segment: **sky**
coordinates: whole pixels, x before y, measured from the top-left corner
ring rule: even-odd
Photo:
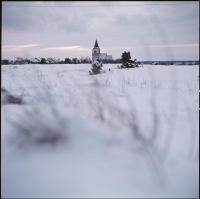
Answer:
[[[42,2],[27,1],[22,2],[12,1],[2,1],[2,54],[2,59],[9,59],[14,60],[14,57],[19,56],[26,58],[42,57],[46,58],[51,57],[58,58],[63,61],[66,57],[71,58],[92,57],[92,49],[97,39],[101,52],[110,55],[115,59],[121,58],[123,51],[130,51],[132,59],[136,59],[139,61],[160,61],[183,60],[199,60],[199,2],[186,1],[182,2],[167,2],[163,1],[157,2],[153,1],[149,2],[121,1],[113,2],[100,1],[84,2],[80,1]],[[159,4],[174,4],[172,5],[157,5]],[[176,4],[178,3],[186,3],[184,4]]]

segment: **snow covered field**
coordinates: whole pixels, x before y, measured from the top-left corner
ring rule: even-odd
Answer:
[[[1,98],[2,105],[1,116],[1,197],[28,197],[32,198],[41,197],[66,197],[130,197],[134,198],[141,197],[185,197],[192,198],[199,196],[199,107],[199,66],[178,66],[144,65],[144,67],[128,69],[117,69],[117,64],[108,64],[103,66],[107,73],[96,75],[88,75],[92,64],[58,65],[2,65],[1,71],[2,77],[2,88],[6,89],[11,96],[22,98],[22,104],[7,103],[4,92]]]

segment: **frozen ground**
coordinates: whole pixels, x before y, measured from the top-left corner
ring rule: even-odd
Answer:
[[[144,65],[144,67],[129,69],[117,69],[117,64],[110,64],[104,65],[105,73],[98,75],[89,75],[91,64],[61,65],[22,65],[16,66],[2,65],[1,71],[2,77],[2,88],[6,89],[11,96],[22,98],[22,104],[13,104],[8,102],[4,91],[1,98],[1,196],[12,198],[21,197],[40,198],[59,197],[83,197],[130,197],[134,198],[141,197],[171,197],[194,198],[199,196],[199,107],[199,66],[178,66]]]

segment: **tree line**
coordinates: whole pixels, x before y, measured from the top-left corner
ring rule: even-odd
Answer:
[[[5,59],[1,60],[1,64],[3,65],[14,64],[33,64],[35,63],[36,64],[40,63],[38,64],[91,64],[92,62],[91,58],[87,56],[88,57],[81,57],[80,59],[76,58],[73,58],[71,59],[67,57],[63,60],[60,60],[54,57],[42,58],[40,59],[42,60],[38,60],[38,62],[31,61],[31,59],[24,58],[19,56],[17,56],[14,61],[12,60]],[[122,62],[120,58],[115,60],[102,60],[100,61],[104,64],[109,63],[122,63]],[[34,58],[37,59],[39,58]]]
[[[34,63],[39,64],[37,63],[42,64],[73,64],[88,63],[92,63],[92,62],[91,58],[87,57],[81,57],[81,59],[75,58],[69,59],[71,58],[66,57],[64,60],[60,60],[54,57],[43,58],[37,59],[39,58],[33,58],[37,61],[33,61],[33,59],[29,59],[25,58],[25,60],[23,57],[17,56],[14,61],[12,60],[5,59],[1,60],[1,64],[27,64]]]

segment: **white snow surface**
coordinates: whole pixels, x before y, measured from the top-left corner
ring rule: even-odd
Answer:
[[[33,62],[37,63],[41,62],[42,58],[43,57],[38,57],[40,58],[31,58],[30,61]]]
[[[179,66],[145,65],[139,68],[118,69],[116,64],[106,64],[102,69],[106,72],[98,75],[88,75],[92,64],[54,64],[48,65],[29,64],[16,67],[5,65],[1,65],[2,83],[2,88],[6,89],[12,96],[22,98],[23,104],[1,104],[1,198],[16,198],[73,198],[87,198],[91,197],[100,198],[107,197],[118,198],[156,198],[160,197],[167,198],[195,198],[199,197],[199,96],[199,66],[195,65],[188,66],[184,65]]]

